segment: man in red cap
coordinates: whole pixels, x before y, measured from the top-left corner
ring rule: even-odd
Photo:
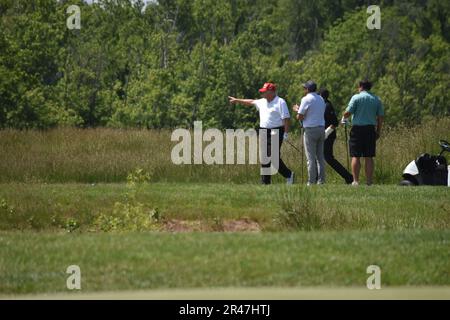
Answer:
[[[294,184],[294,172],[287,168],[287,167],[280,157],[280,151],[283,140],[287,140],[288,136],[290,117],[289,111],[285,100],[279,97],[278,98],[276,85],[272,83],[265,83],[263,87],[259,90],[263,98],[257,100],[251,99],[239,99],[229,96],[229,102],[233,104],[242,104],[248,106],[255,106],[259,112],[260,120],[260,133],[265,132],[267,139],[266,138],[267,148],[267,155],[271,157],[271,135],[278,135],[279,142],[277,151],[279,160],[278,171],[283,177],[287,179],[287,184]],[[261,174],[261,180],[262,184],[271,184],[271,175]],[[266,164],[262,164],[263,169],[271,166],[270,162]]]

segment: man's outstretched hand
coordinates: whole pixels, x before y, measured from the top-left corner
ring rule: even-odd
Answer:
[[[238,101],[238,99],[234,97],[230,96],[228,96],[229,102],[231,104],[236,104]]]

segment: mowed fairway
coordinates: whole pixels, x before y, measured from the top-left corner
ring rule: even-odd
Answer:
[[[393,186],[381,186],[354,188],[341,185],[330,185],[308,189],[297,185],[290,188],[280,185],[265,187],[256,185],[155,183],[142,185],[135,198],[147,209],[158,208],[163,221],[180,220],[189,222],[206,221],[203,232],[167,232],[160,223],[159,230],[138,232],[122,231],[102,232],[95,229],[95,217],[112,211],[115,202],[121,202],[129,190],[125,184],[11,184],[0,185],[1,210],[0,257],[0,295],[12,297],[18,294],[67,294],[66,280],[69,275],[65,273],[68,265],[79,265],[82,273],[82,294],[93,292],[109,292],[106,296],[116,293],[117,298],[129,296],[155,298],[162,292],[174,292],[174,298],[179,297],[180,289],[200,288],[207,291],[195,291],[200,298],[211,288],[249,288],[242,295],[257,297],[258,292],[272,299],[270,288],[286,289],[292,299],[316,295],[294,290],[304,288],[346,288],[358,290],[365,289],[368,276],[365,269],[370,265],[378,265],[382,270],[382,288],[402,287],[397,297],[408,298],[407,291],[432,292],[438,297],[448,297],[447,289],[450,284],[450,217],[448,189],[444,187],[404,188]],[[290,220],[280,223],[280,217],[285,211],[298,213],[294,207],[303,201],[308,202],[306,209],[315,219],[311,224],[289,225]],[[243,220],[256,222],[260,228],[251,232],[223,232],[227,221]],[[324,298],[333,298],[333,291],[327,295],[325,289]],[[105,295],[91,296],[100,298]]]
[[[2,263],[1,293],[37,293],[66,292],[66,269],[69,265],[78,264],[82,271],[82,292],[169,288],[224,287],[280,287],[343,286],[366,287],[366,268],[370,265],[379,265],[382,270],[382,279],[384,286],[432,286],[449,284],[449,231],[384,232],[350,232],[315,232],[248,234],[214,233],[158,234],[72,235],[24,234],[2,233],[0,239]]]

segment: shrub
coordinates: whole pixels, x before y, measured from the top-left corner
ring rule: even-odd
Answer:
[[[161,215],[158,209],[148,209],[141,203],[137,201],[137,196],[142,186],[151,180],[151,174],[140,168],[138,168],[127,175],[127,184],[128,190],[124,202],[116,202],[113,209],[112,213],[108,214],[102,213],[94,220],[94,230],[106,232],[115,231],[147,231],[158,230],[160,226]]]
[[[101,231],[105,232],[116,231],[153,231],[159,229],[160,215],[158,209],[152,209],[152,210],[145,208],[143,204],[119,203],[119,202],[115,204],[112,214],[101,214],[95,219],[94,223],[95,231]]]

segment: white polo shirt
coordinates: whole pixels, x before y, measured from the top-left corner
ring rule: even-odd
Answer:
[[[303,127],[307,128],[314,127],[325,126],[324,113],[325,113],[326,105],[322,97],[314,92],[308,94],[302,98],[298,113],[304,115],[305,117],[303,121]]]
[[[259,112],[260,118],[260,127],[269,129],[283,126],[283,119],[290,118],[290,114],[285,100],[277,96],[269,103],[265,98],[254,100],[254,104]]]

